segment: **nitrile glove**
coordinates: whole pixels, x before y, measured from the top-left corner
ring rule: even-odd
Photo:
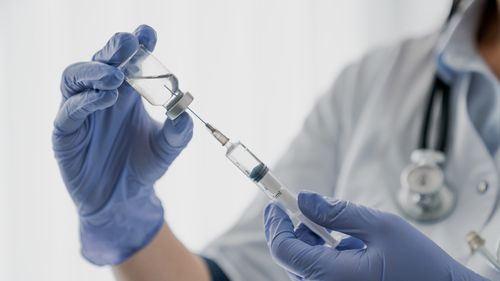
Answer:
[[[314,222],[324,227],[350,235],[363,241],[366,247],[347,249],[330,248],[322,245],[322,241],[311,232],[300,228],[294,231],[292,223],[287,215],[275,204],[268,205],[265,210],[265,233],[272,256],[280,265],[293,274],[293,280],[347,281],[417,281],[428,280],[451,281],[472,281],[487,280],[457,262],[432,241],[401,218],[395,215],[374,210],[345,201],[328,201],[323,197],[314,193],[300,193],[298,199],[300,209],[304,215]]]
[[[192,120],[185,112],[174,121],[168,120],[161,124],[153,120],[144,109],[141,98],[130,85],[124,82],[124,74],[116,67],[133,54],[140,44],[152,51],[156,42],[156,33],[151,27],[142,25],[133,33],[116,33],[103,48],[95,54],[91,62],[76,63],[67,67],[63,74],[61,86],[62,96],[62,103],[54,123],[53,140],[53,148],[64,182],[77,208],[80,220],[80,232],[82,247],[82,253],[88,260],[97,265],[118,264],[145,246],[155,235],[164,223],[163,208],[153,189],[154,184],[165,172],[192,137]]]

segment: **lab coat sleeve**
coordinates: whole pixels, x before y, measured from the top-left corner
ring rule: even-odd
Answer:
[[[354,95],[358,69],[355,64],[346,68],[339,76],[333,87],[317,101],[313,109],[306,119],[301,130],[273,170],[282,181],[290,188],[296,191],[305,190],[311,190],[326,195],[332,196],[339,166],[352,124],[356,109],[356,101]],[[285,272],[277,265],[273,261],[269,253],[264,236],[262,210],[270,199],[260,192],[243,214],[236,224],[225,233],[214,241],[201,254],[217,262],[232,281],[268,280],[283,281],[289,279]]]

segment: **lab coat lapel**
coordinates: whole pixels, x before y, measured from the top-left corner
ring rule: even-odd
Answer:
[[[451,145],[446,164],[446,181],[457,194],[457,206],[455,210],[446,221],[451,226],[450,230],[457,231],[457,235],[450,236],[450,239],[459,239],[455,241],[447,241],[456,247],[451,251],[458,251],[454,255],[460,259],[465,258],[470,254],[464,237],[470,230],[481,231],[487,223],[491,221],[492,212],[494,211],[498,192],[498,174],[495,163],[470,119],[467,109],[467,94],[470,82],[470,75],[462,77],[454,92],[458,94],[456,104],[456,110],[453,125],[454,129],[451,135]],[[488,190],[482,194],[477,188],[481,181],[488,183]]]

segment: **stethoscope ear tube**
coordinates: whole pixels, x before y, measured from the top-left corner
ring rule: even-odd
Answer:
[[[440,110],[439,127],[437,143],[435,149],[436,150],[446,154],[446,147],[448,135],[448,129],[450,121],[450,87],[436,74],[433,82],[424,115],[424,119],[422,125],[418,147],[420,149],[432,149],[429,141],[432,122],[434,105],[437,99],[441,99]]]

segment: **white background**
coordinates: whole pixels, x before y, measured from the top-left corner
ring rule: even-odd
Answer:
[[[303,119],[317,97],[330,85],[341,68],[374,46],[390,44],[402,38],[420,35],[436,29],[446,16],[450,0],[349,0],[239,0],[98,1],[77,1],[57,0],[45,1],[1,0],[0,6],[0,280],[113,280],[109,270],[92,266],[83,260],[79,254],[77,218],[73,204],[66,192],[51,150],[52,123],[60,101],[59,85],[61,72],[70,63],[87,60],[117,31],[131,31],[141,23],[147,23],[157,30],[159,39],[155,54],[180,78],[181,88],[195,94],[194,109],[231,136],[239,138],[270,164],[274,163],[300,128]],[[176,233],[187,246],[196,251],[227,228],[244,209],[257,189],[223,158],[223,151],[197,123],[193,141],[156,186],[166,209],[167,220]],[[161,109],[148,108],[158,120],[164,117]]]

